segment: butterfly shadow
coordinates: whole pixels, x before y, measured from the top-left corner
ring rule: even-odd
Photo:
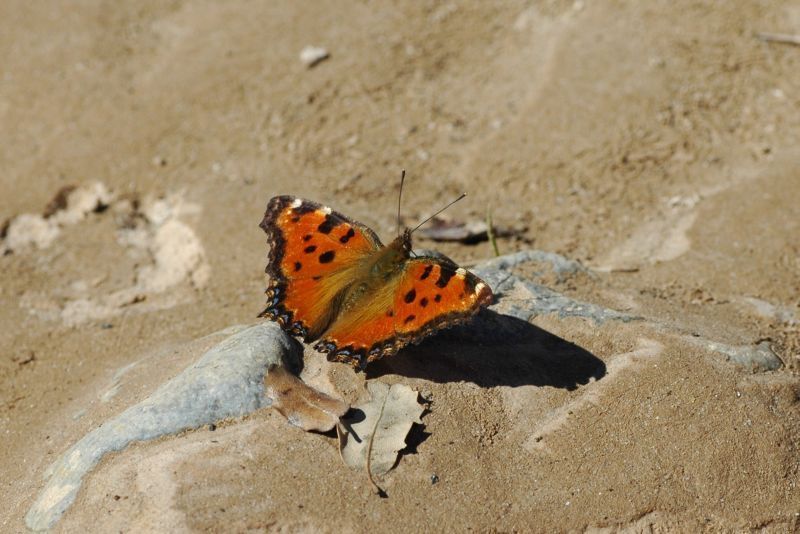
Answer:
[[[373,363],[367,369],[367,379],[393,374],[425,379],[440,383],[467,381],[483,387],[506,386],[516,387],[525,385],[548,386],[572,390],[594,379],[601,379],[606,373],[605,363],[588,351],[543,329],[515,317],[484,309],[470,323],[446,330],[416,346],[407,347],[396,355]]]

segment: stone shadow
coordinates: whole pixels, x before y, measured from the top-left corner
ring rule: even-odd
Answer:
[[[601,379],[606,373],[606,364],[588,351],[547,331],[518,318],[484,309],[470,323],[445,330],[415,346],[407,347],[394,356],[377,361],[367,366],[367,378],[375,378],[389,373],[429,380],[440,383],[465,381],[474,383],[482,387],[507,386],[515,387],[524,385],[547,386],[573,390],[593,379]]]

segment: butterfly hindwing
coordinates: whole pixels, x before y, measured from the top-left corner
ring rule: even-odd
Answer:
[[[352,272],[363,258],[382,247],[378,237],[368,228],[320,204],[289,196],[277,196],[270,200],[261,226],[267,234],[270,246],[269,260],[266,271],[271,280],[267,291],[268,305],[261,315],[276,320],[285,329],[295,334],[302,334],[306,340],[316,339],[336,316],[336,299],[353,279]]]
[[[341,314],[325,333],[315,348],[321,352],[327,353],[330,360],[353,364],[363,368],[367,363],[382,356],[394,353],[400,346],[395,347],[396,339],[393,303],[399,276],[374,290],[370,297],[369,301],[363,305],[354,307]]]

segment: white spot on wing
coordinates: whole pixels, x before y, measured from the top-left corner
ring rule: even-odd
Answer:
[[[467,273],[465,269],[459,267],[456,271],[456,275],[461,278],[462,278],[467,275],[465,274]]]
[[[330,207],[325,206],[322,208],[322,212],[326,215],[332,214],[331,213],[332,211]]]
[[[482,281],[475,286],[475,290],[476,294],[480,294],[486,286]]]
[[[299,198],[297,198],[292,202],[291,207],[293,208],[297,208],[301,206],[302,204],[302,200]]]

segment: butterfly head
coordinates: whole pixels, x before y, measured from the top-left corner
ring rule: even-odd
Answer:
[[[387,248],[393,250],[400,261],[401,260],[410,257],[412,248],[412,232],[410,229],[406,228],[401,234],[397,236]]]
[[[410,253],[412,248],[412,237],[411,239],[412,232],[409,228],[405,228],[402,234],[397,238],[401,241],[402,250],[406,253]]]

